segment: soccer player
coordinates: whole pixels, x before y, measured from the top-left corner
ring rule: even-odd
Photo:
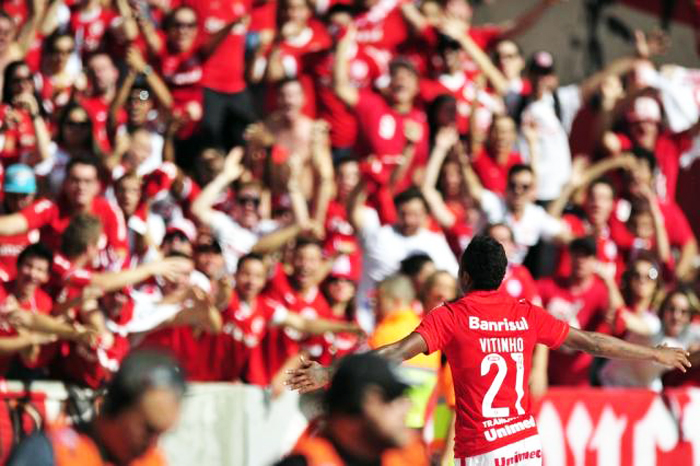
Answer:
[[[639,346],[603,334],[579,330],[553,317],[541,308],[523,300],[517,300],[498,290],[506,270],[507,260],[503,247],[494,239],[481,235],[474,238],[461,257],[459,277],[465,295],[456,301],[444,304],[428,313],[413,333],[396,343],[376,349],[379,354],[397,362],[409,359],[421,353],[444,352],[453,371],[457,414],[455,449],[456,464],[461,466],[503,464],[513,461],[523,464],[542,464],[542,451],[534,418],[530,411],[528,382],[533,350],[537,342],[553,349],[563,345],[571,350],[579,350],[603,357],[655,362],[684,371],[690,366],[687,352],[676,348]],[[322,387],[329,379],[331,370],[312,362],[304,362],[300,368],[289,373],[288,386],[303,393]]]

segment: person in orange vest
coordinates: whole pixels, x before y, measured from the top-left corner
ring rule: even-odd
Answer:
[[[110,384],[100,412],[92,422],[70,426],[50,427],[29,437],[19,444],[7,466],[113,466],[162,466],[166,464],[164,455],[156,446],[159,437],[174,426],[177,422],[186,386],[183,371],[170,356],[151,350],[139,350],[133,352],[122,361],[121,367]]]
[[[406,394],[409,384],[403,380],[396,368],[384,358],[371,353],[349,355],[341,360],[325,395],[327,415],[319,433],[302,437],[289,455],[279,462],[277,466],[396,466],[416,463],[405,457],[414,438],[411,429],[406,426],[406,419],[411,403]]]

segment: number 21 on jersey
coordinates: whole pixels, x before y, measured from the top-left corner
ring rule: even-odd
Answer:
[[[482,402],[482,415],[486,418],[496,418],[507,417],[511,416],[509,407],[494,407],[493,402],[505,379],[508,371],[508,367],[504,357],[496,353],[492,353],[485,356],[481,364],[481,377],[485,376],[490,373],[494,364],[496,366],[497,372],[495,377],[491,385],[487,391]],[[515,389],[517,397],[515,405],[516,411],[518,415],[522,415],[526,413],[522,407],[522,399],[524,395],[524,358],[523,353],[510,353],[510,357],[515,361],[516,367],[516,374]]]

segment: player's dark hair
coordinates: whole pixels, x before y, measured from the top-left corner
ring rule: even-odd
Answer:
[[[53,261],[53,253],[51,250],[41,243],[35,243],[29,245],[23,249],[21,253],[18,255],[16,264],[18,268],[28,260],[35,258],[44,260],[48,262],[49,268]]]
[[[184,372],[172,357],[160,351],[149,349],[133,351],[123,360],[119,369],[108,386],[104,401],[103,412],[107,417],[114,417],[125,410],[135,405],[145,393],[152,389],[159,389],[166,388],[172,391],[180,398],[184,395],[186,388]]]
[[[404,259],[400,263],[399,272],[410,277],[418,275],[425,265],[426,263],[433,262],[430,256],[424,253],[417,253],[411,255]]]
[[[248,253],[239,258],[238,262],[237,263],[237,271],[248,261],[258,261],[264,264],[264,259],[262,255],[257,253]]]
[[[416,199],[420,200],[426,209],[426,210],[430,210],[425,199],[419,188],[413,186],[397,194],[394,198],[394,204],[397,209],[404,204],[411,201]]]
[[[477,290],[496,290],[500,286],[506,271],[507,263],[507,258],[504,249],[500,243],[494,239],[485,235],[481,234],[474,237],[462,255],[460,262],[460,276],[466,272],[472,281],[472,289]]]

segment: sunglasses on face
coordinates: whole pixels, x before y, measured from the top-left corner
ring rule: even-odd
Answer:
[[[172,28],[175,29],[194,29],[198,26],[196,22],[176,21],[172,23]]]
[[[19,83],[32,82],[32,77],[30,76],[16,76],[12,78],[12,81],[15,83]]]
[[[500,61],[511,59],[520,57],[518,56],[520,55],[516,52],[511,52],[513,53],[502,53],[498,55],[499,60],[502,60]]]
[[[261,201],[260,198],[251,196],[240,196],[242,197],[238,197],[236,201],[238,204],[243,206],[252,205],[257,208],[258,207],[259,207]]]
[[[53,52],[54,54],[61,55],[69,55],[73,53],[74,51],[73,47],[68,49],[54,49]]]

